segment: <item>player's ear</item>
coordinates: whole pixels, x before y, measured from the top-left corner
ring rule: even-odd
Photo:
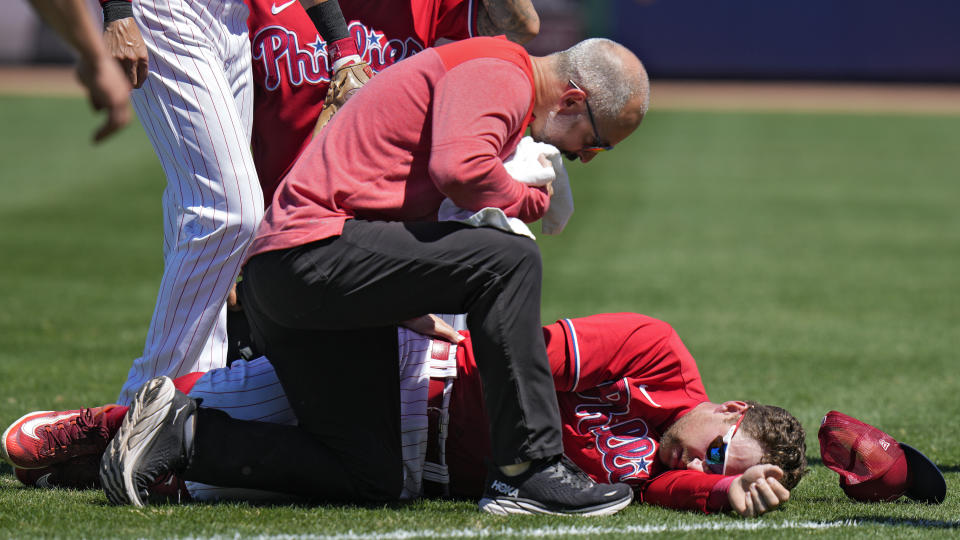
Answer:
[[[749,407],[748,403],[741,401],[726,401],[720,405],[721,412],[728,413],[743,414]]]
[[[582,90],[575,88],[567,88],[561,95],[560,101],[561,107],[561,112],[572,109],[576,109],[579,110],[583,105],[586,95]]]

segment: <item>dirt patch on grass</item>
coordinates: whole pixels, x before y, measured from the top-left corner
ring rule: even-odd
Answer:
[[[960,85],[870,83],[752,82],[653,81],[651,87],[651,107],[662,109],[747,110],[846,112],[910,114],[960,114]]]
[[[676,81],[665,80],[652,82],[651,107],[661,110],[730,110],[799,111],[960,115],[960,85],[836,83],[779,82]],[[57,96],[81,96],[82,90],[75,78],[71,67],[0,67],[0,95]]]
[[[43,96],[83,96],[83,89],[77,81],[73,68],[56,66],[31,67],[13,66],[0,66],[0,95]]]

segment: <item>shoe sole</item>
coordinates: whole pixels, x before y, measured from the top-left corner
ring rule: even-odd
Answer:
[[[130,504],[137,507],[143,507],[144,503],[140,498],[133,476],[137,464],[143,454],[151,449],[153,443],[171,408],[176,390],[171,380],[165,376],[149,380],[142,389],[137,392],[120,428],[110,443],[101,460],[100,471],[101,484],[111,504]]]
[[[618,512],[630,504],[633,499],[632,490],[628,496],[621,499],[600,505],[574,510],[562,510],[550,509],[533,500],[517,498],[484,498],[480,500],[479,507],[482,511],[497,515],[532,515],[536,514],[545,515],[560,515],[590,517],[611,515]]]
[[[45,467],[46,465],[30,467],[32,466],[24,466],[13,461],[10,456],[7,446],[8,434],[16,428],[18,430],[24,420],[31,416],[37,415],[48,414],[55,411],[33,411],[24,415],[8,426],[6,430],[4,431],[0,440],[0,458],[13,466],[26,469],[39,468]]]

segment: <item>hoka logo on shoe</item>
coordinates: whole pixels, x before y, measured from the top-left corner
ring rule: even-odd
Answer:
[[[510,497],[517,497],[519,492],[517,488],[498,480],[492,481],[491,487],[493,490]]]

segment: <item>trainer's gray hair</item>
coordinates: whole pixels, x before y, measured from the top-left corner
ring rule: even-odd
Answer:
[[[638,96],[642,99],[641,114],[645,114],[649,105],[649,81],[646,73],[642,66],[637,70],[623,65],[621,52],[626,50],[623,46],[611,40],[602,38],[592,38],[583,41],[565,50],[552,54],[559,77],[571,80],[587,93],[591,108],[594,115],[605,120],[612,120],[619,116],[628,102]]]

